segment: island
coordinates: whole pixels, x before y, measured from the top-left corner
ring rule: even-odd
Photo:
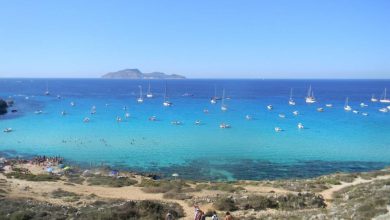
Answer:
[[[0,115],[6,114],[7,112],[8,105],[7,102],[1,99],[0,100]]]
[[[159,79],[187,79],[184,76],[175,74],[167,74],[160,72],[143,73],[138,69],[125,69],[115,72],[111,72],[103,75],[102,78],[109,79]]]

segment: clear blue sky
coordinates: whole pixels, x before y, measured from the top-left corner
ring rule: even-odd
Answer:
[[[42,1],[0,0],[0,77],[96,77],[104,73],[125,68],[138,68],[143,72],[157,71],[180,74],[195,78],[390,78],[390,0],[306,0],[263,0],[248,1],[244,0],[149,1],[145,0],[133,1],[88,1],[84,0]]]

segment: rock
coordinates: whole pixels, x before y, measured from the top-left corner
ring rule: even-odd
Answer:
[[[0,115],[6,114],[7,112],[8,105],[7,102],[1,99],[0,100]]]

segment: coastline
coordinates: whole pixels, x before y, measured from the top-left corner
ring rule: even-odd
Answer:
[[[15,202],[28,201],[38,207],[44,204],[59,205],[75,209],[82,213],[91,211],[85,207],[99,207],[99,212],[95,215],[103,215],[105,210],[110,209],[110,213],[117,213],[112,209],[120,204],[126,204],[130,201],[135,201],[134,207],[141,209],[140,201],[161,205],[159,215],[163,217],[170,209],[179,219],[193,219],[193,205],[199,205],[202,210],[207,213],[216,210],[219,216],[223,216],[225,211],[231,211],[233,215],[242,219],[253,219],[269,217],[277,219],[288,218],[300,218],[314,216],[325,218],[330,217],[342,217],[353,212],[373,217],[386,214],[386,203],[376,201],[385,201],[390,194],[384,195],[381,190],[390,191],[390,168],[375,171],[358,173],[338,173],[306,179],[297,179],[221,182],[212,182],[183,180],[178,177],[154,180],[156,176],[147,176],[125,171],[115,171],[105,168],[95,168],[87,171],[76,167],[61,165],[62,168],[54,168],[48,172],[47,163],[34,164],[32,160],[2,160],[2,170],[0,174],[1,194],[1,200]],[[350,201],[359,197],[359,196],[349,198],[349,193],[356,192],[355,187],[365,187],[377,196],[383,194],[382,198],[375,197],[365,200]],[[371,201],[376,202],[373,211],[365,210],[366,201]],[[347,210],[352,207],[351,202],[355,205],[362,206],[362,210],[356,209]],[[24,210],[22,206],[15,206],[16,212]],[[104,202],[104,206],[95,205],[97,201]],[[83,219],[83,214],[79,214],[78,218]],[[363,192],[361,200],[367,196]],[[4,207],[0,207],[0,212],[4,212]],[[150,217],[144,216],[139,219],[146,219]],[[73,216],[70,211],[69,216]]]

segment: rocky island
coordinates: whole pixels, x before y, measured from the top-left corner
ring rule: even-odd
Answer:
[[[111,72],[103,75],[102,78],[109,79],[187,79],[184,76],[175,74],[166,74],[161,72],[143,73],[138,69],[126,69],[115,72]]]
[[[1,99],[0,100],[0,115],[6,114],[7,112],[8,105],[7,102]]]

